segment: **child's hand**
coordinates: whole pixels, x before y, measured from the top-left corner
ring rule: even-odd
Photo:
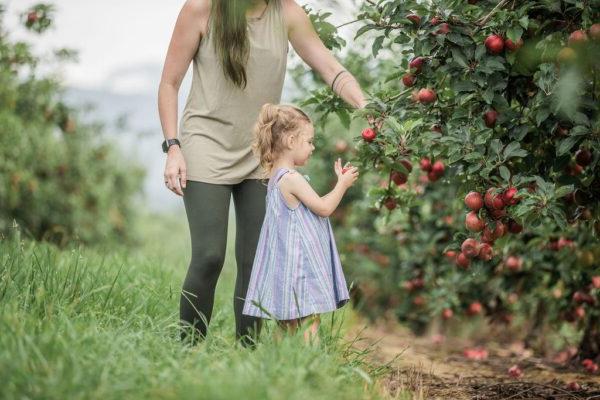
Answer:
[[[341,165],[341,160],[342,159],[338,158],[334,165],[334,169],[338,178],[338,182],[340,182],[347,188],[351,187],[357,179],[359,174],[357,169],[359,168],[352,166],[348,161],[343,168]]]

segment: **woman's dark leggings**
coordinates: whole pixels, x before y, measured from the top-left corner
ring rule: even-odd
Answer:
[[[244,345],[252,344],[260,333],[261,325],[260,318],[242,315],[243,308],[266,206],[266,183],[257,179],[247,179],[237,184],[214,184],[188,180],[183,197],[190,231],[192,251],[191,260],[183,285],[180,301],[181,339],[185,341],[191,338],[193,342],[206,336],[213,308],[215,288],[225,260],[230,199],[233,192],[236,220],[235,256],[237,265],[237,274],[233,301],[236,329],[236,338]]]

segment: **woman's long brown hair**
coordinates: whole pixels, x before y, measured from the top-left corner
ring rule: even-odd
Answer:
[[[251,4],[250,0],[211,0],[211,17],[212,23],[209,23],[209,28],[213,34],[212,40],[222,67],[225,76],[233,82],[237,86],[241,88],[245,88],[247,83],[246,68],[250,47],[247,35],[247,27],[246,12]],[[277,6],[280,0],[266,0],[268,8],[270,2],[276,2],[272,6]]]

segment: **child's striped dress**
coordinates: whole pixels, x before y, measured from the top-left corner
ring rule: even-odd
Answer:
[[[260,234],[248,289],[243,310],[243,314],[270,319],[285,320],[300,318],[308,315],[334,311],[348,302],[349,294],[330,222],[328,218],[318,216],[301,203],[294,209],[289,207],[279,189],[278,183],[280,178],[290,170],[281,167],[269,181],[266,198],[266,212]]]

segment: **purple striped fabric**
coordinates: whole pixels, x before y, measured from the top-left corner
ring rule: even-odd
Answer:
[[[279,189],[278,180],[286,173],[290,171],[286,168],[280,168],[269,181],[266,198],[266,212],[260,234],[243,310],[243,314],[270,319],[285,320],[300,318],[309,315],[333,311],[345,305],[350,298],[331,226],[329,219],[317,215],[301,203],[294,209],[289,207]]]

